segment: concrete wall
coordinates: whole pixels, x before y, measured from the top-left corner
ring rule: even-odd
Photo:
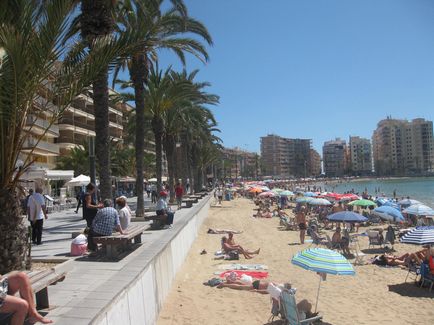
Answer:
[[[206,197],[200,201],[197,205],[190,209],[188,214],[179,229],[166,239],[155,244],[155,254],[144,266],[134,265],[134,261],[126,267],[132,270],[136,269],[137,275],[116,297],[110,304],[104,308],[101,312],[91,323],[97,325],[114,325],[116,324],[127,325],[155,324],[164,301],[170,291],[172,283],[177,273],[184,261],[203,221],[207,217],[209,209],[210,198]],[[138,256],[136,260],[138,261],[142,258]]]

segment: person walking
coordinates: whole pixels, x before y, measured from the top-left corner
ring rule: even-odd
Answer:
[[[90,228],[92,224],[94,218],[98,211],[99,206],[96,203],[94,196],[96,189],[95,185],[93,183],[89,183],[86,187],[86,192],[84,193],[83,200],[83,219],[85,219],[87,223],[87,227]]]
[[[296,216],[296,221],[299,227],[300,233],[300,240],[301,244],[304,244],[305,238],[305,233],[307,228],[306,221],[306,212],[305,214],[306,207],[302,205],[299,211]]]
[[[43,220],[48,218],[46,210],[45,198],[42,194],[42,188],[38,187],[35,192],[29,198],[27,206],[27,214],[28,214],[32,229],[32,241],[34,244],[41,245],[42,243]]]
[[[178,208],[179,209],[181,209],[182,201],[183,196],[184,192],[183,188],[180,182],[178,182],[175,187],[175,194],[177,202]]]
[[[150,186],[151,190],[151,199],[152,203],[156,203],[157,201],[157,188],[155,184],[153,184]]]
[[[78,211],[83,202],[83,199],[84,193],[81,187],[80,189],[76,196],[77,203],[77,207],[76,208],[75,213],[78,213]]]

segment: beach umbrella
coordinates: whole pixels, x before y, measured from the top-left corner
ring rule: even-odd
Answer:
[[[270,197],[275,197],[276,194],[271,191],[267,191],[269,192],[264,192],[258,195],[260,197],[267,197],[272,198]]]
[[[384,205],[375,209],[374,208],[373,213],[380,217],[381,219],[394,222],[401,222],[405,221],[405,219],[399,210],[390,206],[386,206]]]
[[[80,174],[80,175],[74,178],[73,178],[64,185],[71,186],[85,186],[89,184],[90,182],[90,177],[82,174]]]
[[[327,215],[327,219],[331,221],[344,222],[349,222],[347,223],[356,222],[365,222],[369,219],[362,215],[354,212],[348,211],[342,211],[340,212],[334,213],[328,216]]]
[[[376,204],[376,203],[370,200],[364,199],[359,199],[361,200],[356,200],[349,203],[348,203],[349,205],[358,206],[366,207],[369,206],[375,206]]]
[[[304,196],[309,197],[313,197],[317,196],[317,194],[312,192],[306,192],[305,191]]]
[[[354,194],[350,193],[348,194],[343,194],[340,199],[341,201],[345,201],[349,200],[350,201],[354,200],[358,200],[359,198],[360,197]]]
[[[258,188],[252,188],[248,191],[251,193],[261,193],[262,191],[262,189]]]
[[[258,187],[264,191],[270,191],[270,188],[266,186],[259,186],[261,187]]]
[[[306,203],[314,199],[311,197],[300,197],[296,199],[296,202],[299,203]]]
[[[326,274],[341,275],[356,275],[353,267],[344,256],[337,252],[332,250],[321,248],[312,248],[314,249],[309,249],[296,253],[291,260],[292,264],[296,265],[310,271],[318,272],[320,275],[320,280],[318,288],[315,308],[315,312],[317,309],[319,294],[322,280],[325,280]]]
[[[389,201],[389,199],[388,198],[380,197],[376,199],[375,202],[378,203],[376,204],[380,206],[385,204],[385,203]]]
[[[419,245],[434,244],[434,226],[423,226],[421,227],[417,227],[406,234],[400,239],[401,243],[406,243]]]
[[[399,205],[397,203],[390,201],[388,201],[384,203],[383,206],[387,206],[392,207],[399,210]]]
[[[309,201],[308,200],[308,204],[313,205],[317,205],[322,206],[320,205],[324,206],[331,205],[333,204],[329,201],[323,198],[315,198],[313,199]]]
[[[403,210],[403,213],[411,214],[412,215],[421,216],[434,215],[434,210],[431,208],[425,205],[421,204],[414,204],[416,205],[412,205],[407,208]]]
[[[418,204],[421,204],[421,202],[413,199],[406,199],[399,201],[398,204],[405,207]]]
[[[293,196],[294,194],[293,192],[286,190],[284,192],[283,190],[280,194],[280,195],[287,196]]]
[[[271,190],[273,191],[272,192],[276,193],[274,194],[279,194],[285,190],[279,188],[275,188]]]

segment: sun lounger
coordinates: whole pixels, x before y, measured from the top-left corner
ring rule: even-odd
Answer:
[[[301,319],[300,314],[297,308],[296,300],[293,291],[287,289],[283,289],[280,297],[281,315],[283,321],[285,325],[294,325],[309,324],[313,324],[314,322],[322,319],[322,315],[320,315],[310,318],[305,319]]]
[[[328,248],[330,247],[330,244],[328,239],[326,238],[328,237],[320,237],[318,233],[315,231],[311,230],[310,235],[311,233],[312,243],[311,245],[323,245]]]
[[[429,291],[431,292],[432,289],[434,284],[434,275],[430,273],[430,269],[428,264],[424,263],[423,262],[420,268],[421,282],[420,288],[421,287],[423,287],[426,283],[430,284],[430,288]]]
[[[416,282],[418,277],[420,274],[421,269],[420,265],[416,264],[415,262],[411,261],[408,266],[408,272],[406,276],[405,281],[406,282],[410,274],[414,274],[415,275],[414,280]]]

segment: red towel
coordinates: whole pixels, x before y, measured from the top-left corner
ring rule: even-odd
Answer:
[[[223,278],[230,274],[232,272],[234,272],[237,276],[237,278],[241,278],[242,275],[245,274],[257,279],[263,279],[268,277],[268,272],[253,271],[241,270],[229,270],[220,274],[220,277]]]

